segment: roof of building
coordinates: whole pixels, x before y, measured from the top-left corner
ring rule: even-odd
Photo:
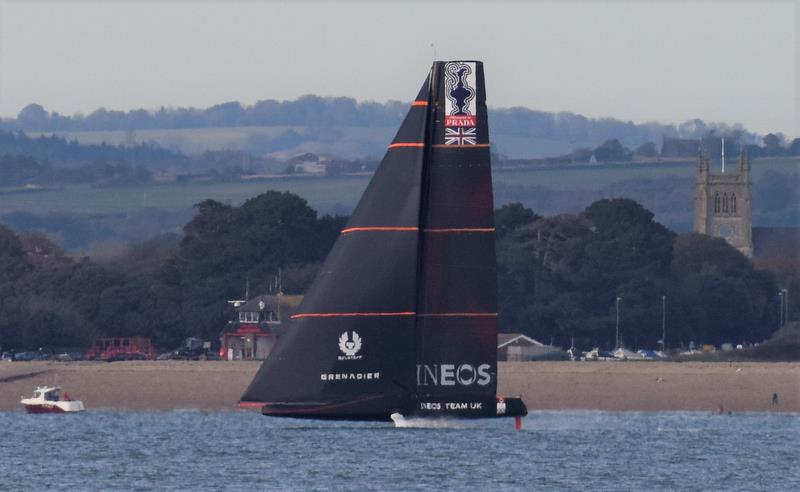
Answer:
[[[521,333],[498,333],[498,348],[500,348],[511,345],[517,345],[540,346],[538,347],[544,346],[544,344]]]

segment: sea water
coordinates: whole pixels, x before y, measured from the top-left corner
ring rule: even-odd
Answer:
[[[21,412],[0,412],[0,490],[377,490],[764,490],[800,490],[800,414],[750,413],[715,415],[695,412],[619,413],[575,411],[533,412],[523,421],[523,430],[515,431],[513,419],[425,422],[398,428],[391,422],[332,422],[269,418],[254,412],[128,412],[92,410],[76,415],[28,415]]]

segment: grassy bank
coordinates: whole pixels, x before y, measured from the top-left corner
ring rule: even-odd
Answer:
[[[185,209],[205,199],[212,199],[236,205],[267,190],[291,191],[307,199],[312,207],[319,210],[348,212],[355,204],[369,181],[369,176],[345,176],[341,177],[289,177],[257,181],[176,183],[144,186],[116,187],[92,187],[88,185],[67,185],[62,187],[28,192],[0,193],[0,212],[24,211],[38,213],[56,212],[65,213],[120,213],[151,207],[173,211]],[[495,171],[494,182],[503,185],[548,188],[554,190],[578,190],[597,191],[608,185],[635,178],[657,179],[669,176],[690,177],[694,175],[694,165],[658,164],[636,165],[619,165],[556,167],[503,171]],[[788,173],[800,171],[800,158],[755,160],[752,165],[753,180],[757,180],[769,170]]]

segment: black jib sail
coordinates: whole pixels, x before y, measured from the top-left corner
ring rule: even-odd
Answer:
[[[493,416],[525,413],[521,400],[498,401],[496,397],[497,375],[496,276],[492,188],[483,66],[479,61],[435,62],[381,164],[286,331],[241,398],[241,406],[261,406],[264,414],[322,418],[387,418],[393,413],[424,415]]]

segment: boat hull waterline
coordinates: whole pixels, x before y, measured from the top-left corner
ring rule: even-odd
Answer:
[[[398,414],[408,418],[445,418],[467,419],[501,417],[525,417],[528,413],[527,407],[521,398],[508,397],[497,400],[494,411],[478,412],[468,410],[460,411],[453,409],[446,412],[436,411],[427,412],[411,409],[397,408],[388,412],[381,407],[379,402],[370,409],[366,399],[336,403],[319,403],[313,404],[244,402],[239,404],[239,408],[247,408],[258,409],[265,416],[307,419],[334,420],[393,421],[393,415]],[[464,403],[451,405],[455,407],[464,405]]]
[[[74,413],[86,411],[81,402],[72,401],[68,402],[55,402],[51,404],[29,404],[23,403],[26,413],[32,414],[63,413]]]

